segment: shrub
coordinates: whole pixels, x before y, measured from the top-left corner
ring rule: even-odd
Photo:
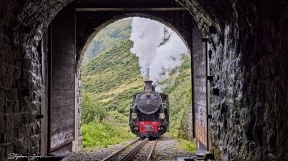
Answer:
[[[83,94],[82,101],[82,120],[83,124],[87,124],[95,119],[97,119],[101,122],[106,116],[106,110],[101,104],[97,102],[93,102],[88,94]]]

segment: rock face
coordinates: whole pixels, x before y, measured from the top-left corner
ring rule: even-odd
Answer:
[[[239,1],[221,0],[176,0],[190,11],[202,32],[209,40],[212,53],[210,61],[210,72],[213,77],[211,89],[219,89],[219,95],[214,95],[211,91],[211,114],[212,144],[217,160],[288,160],[288,141],[287,137],[288,125],[286,117],[288,113],[288,95],[287,90],[288,64],[288,32],[288,2],[284,0],[245,0]],[[0,0],[0,159],[5,160],[9,153],[24,153],[37,154],[41,151],[45,153],[46,149],[40,146],[41,135],[40,128],[46,126],[39,121],[43,101],[45,101],[44,82],[46,76],[43,34],[57,13],[73,0],[58,0],[52,1],[36,0],[25,0],[21,1],[11,0]],[[216,33],[209,33],[209,26],[215,26]]]

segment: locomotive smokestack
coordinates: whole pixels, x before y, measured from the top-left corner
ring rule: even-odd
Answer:
[[[152,82],[154,81],[148,80],[143,82],[145,82],[145,87],[144,88],[145,90],[149,90],[152,91]]]
[[[148,81],[144,81],[145,83],[145,85],[144,90],[147,97],[150,97],[150,95],[152,91],[152,82],[154,81],[149,80]]]

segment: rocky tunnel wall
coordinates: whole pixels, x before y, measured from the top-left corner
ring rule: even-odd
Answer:
[[[212,1],[179,1],[191,11],[204,35],[209,39],[209,47],[212,52],[209,62],[211,76],[213,76],[213,80],[210,84],[211,88],[211,128],[212,146],[215,156],[219,160],[288,160],[286,132],[288,128],[288,123],[285,119],[288,113],[287,100],[287,64],[288,59],[287,46],[287,27],[288,10],[286,1],[271,1],[267,0],[263,1]],[[218,32],[214,33],[213,28],[209,30],[210,25],[214,26]]]
[[[0,3],[0,160],[7,160],[10,153],[15,153],[21,155],[36,155],[45,154],[45,146],[41,145],[41,126],[47,126],[40,123],[42,115],[46,112],[41,110],[43,101],[46,99],[45,92],[42,91],[45,87],[44,80],[46,62],[45,61],[46,54],[43,39],[44,33],[53,17],[70,1],[31,1],[1,0]],[[46,114],[43,119],[47,118]]]
[[[288,142],[286,138],[288,126],[286,119],[288,113],[287,98],[287,67],[288,53],[287,44],[288,12],[287,1],[283,0],[250,0],[236,1],[232,0],[214,1],[203,0],[199,1],[193,0],[177,0],[193,15],[204,35],[209,38],[209,43],[212,53],[210,61],[211,73],[213,80],[211,84],[211,112],[212,146],[217,160],[288,160]],[[42,37],[49,23],[62,8],[68,4],[71,0],[46,1],[42,0],[36,1],[28,0],[24,1],[8,0],[0,0],[0,160],[5,160],[10,152],[38,154],[44,149],[40,147],[41,143],[40,122],[37,118],[41,111],[41,103],[45,96],[41,92],[44,83],[42,78],[44,73],[42,69],[45,64],[42,60],[44,54]],[[211,25],[216,27],[216,33],[208,33]]]
[[[1,8],[0,11],[1,15],[0,34],[0,99],[0,159],[7,159],[8,154],[18,152],[19,154],[25,152],[38,154],[40,150],[40,121],[35,118],[40,113],[41,89],[41,63],[39,51],[39,48],[32,44],[31,39],[26,39],[24,44],[25,48],[25,53],[21,47],[15,47],[13,44],[14,31],[13,30],[18,24],[16,12],[21,8],[20,4],[13,0],[11,1],[1,1],[0,4]],[[41,43],[37,46],[39,47]]]

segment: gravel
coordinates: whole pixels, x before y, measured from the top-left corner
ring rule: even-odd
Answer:
[[[170,137],[163,135],[157,143],[155,150],[151,158],[151,161],[177,161],[179,157],[180,158],[187,157],[193,157],[195,156],[191,153],[178,148],[177,145],[178,145],[178,141],[170,138]],[[130,142],[134,141],[132,140],[123,144],[111,145],[107,148],[101,148],[88,152],[71,153],[61,160],[62,161],[97,161],[103,159],[108,156],[112,154],[114,152],[120,149],[124,146]],[[147,145],[143,147],[143,153],[136,155],[140,158],[138,158],[139,161],[143,160],[143,155],[147,155],[146,149],[151,145]],[[134,158],[130,160],[137,160],[137,158]]]

